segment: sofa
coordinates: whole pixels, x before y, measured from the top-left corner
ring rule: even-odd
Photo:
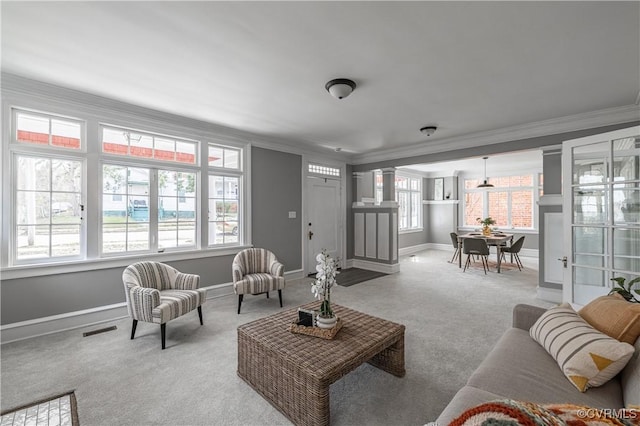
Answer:
[[[505,332],[488,355],[470,377],[464,387],[459,390],[434,423],[439,426],[448,425],[462,414],[479,405],[493,401],[506,399],[533,402],[539,404],[553,404],[562,403],[606,409],[632,408],[640,411],[640,337],[635,342],[635,352],[622,371],[606,383],[598,387],[592,387],[581,393],[567,378],[554,358],[537,341],[532,338],[529,331],[546,309],[533,306],[520,304],[513,308],[513,326]]]

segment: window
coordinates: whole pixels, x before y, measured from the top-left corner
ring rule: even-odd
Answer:
[[[182,140],[174,138],[146,133],[121,128],[102,126],[102,151],[107,154],[120,155],[150,159],[190,164],[197,164],[197,160],[196,151],[199,144],[194,141]]]
[[[209,170],[208,183],[209,191],[208,198],[209,234],[208,238],[209,246],[239,244],[242,228],[242,211],[241,206],[242,185],[241,150],[230,148],[214,144],[209,144]]]
[[[102,170],[103,193],[102,202],[102,254],[124,253],[138,251],[146,251],[150,249],[150,222],[149,218],[150,192],[150,169],[104,164]]]
[[[422,229],[422,178],[400,175],[396,173],[395,178],[395,194],[399,209],[399,230]],[[375,197],[376,204],[381,204],[383,197],[383,176],[380,171],[376,171],[374,175]]]
[[[27,260],[35,261],[56,258],[77,258],[81,255],[82,229],[82,176],[83,162],[74,159],[54,158],[17,154],[15,158],[15,208],[14,212],[15,222],[15,246],[14,257],[17,263]]]
[[[21,143],[75,150],[81,149],[81,140],[82,126],[80,121],[72,120],[43,114],[14,110],[15,124],[15,140]]]
[[[413,177],[403,176],[396,174],[395,178],[396,188],[396,199],[398,202],[399,230],[421,229],[422,225],[422,196],[421,183],[422,179]]]
[[[9,255],[2,257],[2,267],[89,260],[163,252],[234,246],[243,243],[244,191],[244,148],[210,143],[202,147],[200,141],[170,135],[99,123],[98,118],[92,117],[86,122],[79,119],[15,108],[11,110],[11,138],[6,144],[9,153],[3,165],[11,169],[11,179],[7,187],[11,195],[11,203],[3,207],[9,220],[2,224],[9,237],[1,248]],[[209,206],[208,218],[199,217],[204,204]],[[97,194],[87,194],[87,188],[98,188]],[[208,157],[202,162],[201,155]]]
[[[496,227],[526,229],[535,229],[535,211],[534,207],[539,195],[539,185],[543,178],[537,174],[520,175],[497,177],[489,179],[489,183],[493,184],[494,188],[477,188],[477,184],[481,183],[479,179],[464,179],[463,189],[464,197],[463,217],[465,226],[478,226],[477,218],[492,217],[496,222]]]
[[[197,164],[198,142],[122,128],[102,126],[101,131],[101,142],[103,153],[110,155],[123,156],[123,162],[136,161],[136,166],[105,161],[102,167],[102,254],[109,255],[145,251],[164,251],[168,249],[197,248],[198,168],[180,170],[165,166],[168,164],[184,163],[186,167]]]
[[[338,168],[323,165],[308,163],[308,172],[314,174],[330,176],[340,177],[340,169]]]

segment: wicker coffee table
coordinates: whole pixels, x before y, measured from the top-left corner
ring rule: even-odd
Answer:
[[[332,341],[316,337],[289,332],[289,325],[297,319],[297,309],[288,310],[238,327],[238,375],[296,425],[330,425],[329,385],[365,362],[399,377],[403,377],[405,373],[404,356],[404,334],[405,326],[343,307],[332,304],[333,311],[343,320],[344,325]],[[319,309],[319,301],[302,306],[308,309]]]

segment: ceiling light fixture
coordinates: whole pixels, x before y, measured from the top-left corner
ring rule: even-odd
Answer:
[[[420,129],[420,131],[428,136],[431,136],[437,129],[437,127],[435,126],[425,126]]]
[[[334,97],[338,99],[343,99],[350,95],[356,87],[356,83],[349,79],[334,79],[326,83],[325,87],[328,92]]]
[[[484,163],[484,179],[483,183],[478,185],[477,188],[492,188],[495,186],[492,184],[488,183],[487,175],[486,170],[486,162],[489,157],[483,157]]]

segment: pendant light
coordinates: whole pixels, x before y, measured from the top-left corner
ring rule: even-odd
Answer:
[[[484,179],[483,183],[478,185],[477,188],[493,188],[494,186],[493,184],[489,184],[488,182],[486,170],[486,162],[489,157],[483,157],[484,163]]]

